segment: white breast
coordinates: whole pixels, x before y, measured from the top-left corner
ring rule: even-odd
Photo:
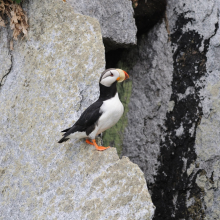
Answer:
[[[101,117],[99,118],[97,127],[97,131],[96,135],[97,135],[101,133],[111,127],[116,124],[123,114],[124,110],[124,108],[120,100],[119,101],[118,93],[116,93],[116,95],[114,97],[103,102],[103,104],[100,109],[100,110],[102,113]]]

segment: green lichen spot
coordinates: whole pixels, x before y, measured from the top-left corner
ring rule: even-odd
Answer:
[[[122,83],[118,83],[117,88],[119,95],[119,97],[121,101],[124,106],[124,113],[123,115],[117,124],[103,133],[103,140],[104,146],[107,146],[116,147],[118,155],[121,156],[123,143],[124,130],[127,125],[127,118],[128,106],[130,99],[132,88],[132,82],[131,80],[127,80]],[[122,69],[126,71],[126,69],[124,68],[120,68]]]

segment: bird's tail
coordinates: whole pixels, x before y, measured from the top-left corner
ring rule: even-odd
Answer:
[[[66,132],[72,128],[67,128],[69,129],[62,130],[61,132]]]
[[[64,137],[58,141],[58,143],[62,143],[67,141],[68,140],[70,139],[68,138]]]
[[[76,132],[78,129],[78,127],[74,125],[73,126],[73,127],[66,129],[60,132],[65,132],[67,133],[63,134],[63,138],[61,138],[58,142],[58,143],[62,143],[67,141],[68,140],[70,139],[66,137],[68,136],[72,133]]]

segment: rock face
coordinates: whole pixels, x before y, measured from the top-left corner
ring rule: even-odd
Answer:
[[[164,12],[166,8],[166,0],[131,0],[133,1],[135,16],[136,23],[138,31],[138,35],[149,32],[147,31],[159,22],[158,21],[162,19],[163,16],[164,18]]]
[[[9,53],[8,46],[7,32],[0,32],[1,42],[1,64],[4,63],[1,74],[2,81],[0,93],[0,125],[1,129],[0,142],[0,208],[1,218],[6,219],[130,219],[152,219],[154,212],[154,206],[151,201],[142,171],[126,157],[119,160],[115,149],[109,149],[104,152],[97,152],[95,148],[80,141],[74,143],[56,144],[61,136],[60,131],[71,125],[89,105],[98,98],[98,80],[105,66],[103,45],[100,27],[98,21],[94,18],[74,13],[71,7],[59,0],[42,0],[36,1],[32,0],[24,5],[30,19],[29,39],[16,42],[14,46],[14,50]]]
[[[11,56],[10,54],[8,41],[7,36],[8,36],[6,28],[2,28],[0,32],[0,43],[1,41],[0,48],[0,60],[5,62],[1,62],[0,75],[0,88],[3,83],[4,83],[4,79],[10,71],[11,65]]]
[[[172,54],[164,22],[161,24],[156,26],[148,35],[144,35],[138,39],[138,47],[130,51],[130,52],[123,62],[131,65],[128,72],[132,77],[132,89],[130,101],[128,106],[129,110],[127,116],[128,123],[124,133],[123,149],[122,154],[128,156],[131,160],[139,165],[146,175],[147,180],[150,185],[154,182],[153,177],[157,172],[158,164],[157,157],[160,151],[160,147],[161,135],[163,130],[165,117],[170,104],[169,101],[171,93],[172,68]]]
[[[153,201],[156,203],[157,211],[154,219],[160,219],[162,215],[164,219],[219,219],[220,217],[218,201],[220,196],[218,187],[220,175],[218,166],[219,162],[219,133],[216,128],[219,123],[219,110],[217,102],[218,96],[212,89],[220,82],[218,78],[219,72],[218,62],[215,62],[214,57],[218,56],[218,45],[216,40],[219,36],[218,29],[218,25],[219,17],[218,12],[220,4],[215,1],[192,2],[185,0],[180,1],[169,1],[168,6],[167,15],[173,51],[173,75],[171,100],[174,104],[173,110],[167,114],[166,125],[167,129],[164,133],[164,137],[161,141],[161,156],[159,160],[161,164],[156,179],[156,183],[152,191],[153,197]]]
[[[123,89],[119,90],[121,100],[125,102],[123,106],[128,106],[128,110],[125,114],[123,120],[118,123],[114,128],[108,130],[104,135],[105,144],[109,144],[117,147],[123,145],[122,154],[127,156],[141,168],[145,172],[148,184],[152,184],[154,181],[153,175],[156,175],[158,166],[157,156],[159,156],[161,136],[163,129],[167,111],[171,103],[169,103],[171,92],[172,70],[172,55],[170,43],[169,44],[165,23],[156,25],[152,31],[148,34],[143,35],[138,38],[138,46],[122,54],[122,58],[119,63],[120,68],[127,70],[131,80],[123,83]],[[119,132],[117,127],[121,127],[121,140],[113,139]],[[127,99],[121,99],[125,94]]]
[[[134,11],[132,7],[132,2],[129,0],[119,0],[121,1],[115,0],[70,0],[66,2],[71,4],[76,12],[96,18],[99,22],[101,27],[103,39],[105,44],[106,50],[128,47],[136,44],[136,35],[137,29],[135,24],[134,15]]]
[[[40,162],[41,156],[37,154],[37,162],[34,157],[30,158],[36,163],[17,164],[16,170],[11,166],[10,174],[6,169],[1,170],[3,182],[7,184],[1,189],[3,195],[1,201],[1,216],[5,219],[25,218],[26,219],[110,219],[152,219],[154,208],[149,195],[143,173],[138,166],[132,163],[125,157],[119,160],[114,147],[104,152],[98,152],[92,147],[82,143],[80,147],[77,147],[72,144],[67,144],[59,149],[59,154],[55,156],[56,152],[51,155],[45,156],[43,163]],[[11,174],[14,178],[13,182]]]
[[[220,18],[219,13],[220,5],[219,1],[205,1],[203,6],[200,6],[200,10],[204,10],[203,14],[196,19],[191,14],[191,18],[196,20],[200,26],[194,27],[196,31],[200,34],[200,39],[202,36],[202,44],[204,44],[204,50],[206,53],[206,73],[201,80],[201,88],[198,95],[200,100],[202,111],[201,121],[200,119],[196,130],[195,151],[197,157],[194,163],[192,163],[189,169],[188,176],[192,178],[193,177],[201,193],[197,196],[187,197],[187,205],[192,206],[196,204],[195,199],[199,197],[201,201],[201,206],[204,207],[204,213],[199,213],[204,215],[204,219],[210,220],[215,219],[220,219],[220,211],[219,207],[220,193],[220,137],[219,133],[220,117],[220,102],[219,104],[220,96],[219,92],[220,78],[220,71],[218,57],[220,53],[220,48],[219,39],[220,35],[219,24]],[[199,5],[194,5],[195,11],[198,10]],[[205,22],[202,21],[206,18]],[[191,189],[191,194],[193,194]],[[188,9],[189,5],[187,5]]]
[[[153,201],[156,207],[155,220],[185,219],[202,220],[220,219],[219,205],[220,193],[219,185],[220,177],[220,159],[219,155],[220,149],[219,126],[220,122],[219,91],[220,74],[218,58],[220,53],[219,44],[219,12],[220,5],[218,0],[204,1],[172,0],[168,2],[166,14],[163,23],[157,25],[146,35],[142,35],[138,40],[138,47],[125,52],[117,66],[123,65],[132,77],[132,88],[128,106],[127,123],[122,134],[123,146],[122,155],[128,156],[131,160],[139,165],[144,172]],[[110,142],[115,140],[107,140]]]

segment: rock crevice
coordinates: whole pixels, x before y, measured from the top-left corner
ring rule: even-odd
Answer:
[[[107,51],[116,49],[121,48],[127,48],[132,46],[136,44],[136,37],[137,29],[135,23],[134,15],[134,11],[132,7],[132,2],[129,0],[101,0],[103,1],[97,0],[70,0],[66,2],[71,4],[75,12],[90,16],[95,18],[99,21],[101,28],[103,40],[105,47]]]
[[[0,60],[2,67],[1,65],[0,76],[0,90],[2,86],[3,86],[8,74],[10,73],[13,65],[13,61],[12,52],[9,48],[11,47],[9,45],[10,43],[8,31],[9,28],[2,28],[0,35],[0,40],[1,44],[0,47],[1,49]]]

